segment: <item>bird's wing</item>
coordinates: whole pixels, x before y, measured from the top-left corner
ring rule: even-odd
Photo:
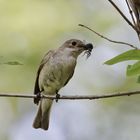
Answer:
[[[44,58],[42,60],[38,69],[35,83],[34,92],[35,95],[40,94],[41,90],[40,92],[39,83],[39,75],[45,63],[47,63],[49,59],[52,55],[54,51],[52,50],[49,51],[49,52],[45,54]],[[37,104],[39,103],[40,97],[36,98],[38,97],[34,98],[34,103]]]

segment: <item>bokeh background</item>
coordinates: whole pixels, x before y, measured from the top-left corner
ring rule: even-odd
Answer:
[[[37,68],[44,54],[50,49],[58,48],[65,40],[73,38],[84,40],[88,42],[92,42],[95,47],[90,58],[86,60],[86,57],[80,56],[78,62],[74,75],[66,87],[61,90],[59,94],[66,95],[96,95],[126,91],[139,90],[140,85],[136,81],[136,77],[126,77],[125,72],[126,66],[132,62],[125,62],[111,66],[104,65],[103,63],[107,60],[131,48],[122,45],[110,43],[93,34],[92,32],[78,26],[79,23],[86,25],[90,27],[112,39],[124,41],[139,46],[137,37],[135,33],[131,28],[115,10],[108,1],[98,0],[58,0],[0,0],[0,93],[33,94],[33,91]],[[71,101],[61,100],[57,103],[54,103],[51,114],[50,127],[48,131],[36,130],[32,128],[32,123],[37,110],[37,106],[33,104],[32,99],[0,98],[0,140],[23,140],[27,139],[34,140],[86,140],[113,140],[111,139],[118,140],[140,140],[140,120],[140,102],[139,95],[129,97],[122,97],[89,101]],[[124,13],[129,17],[129,12],[127,11],[125,1],[119,0],[115,0]],[[22,65],[9,65],[5,63],[18,60]]]

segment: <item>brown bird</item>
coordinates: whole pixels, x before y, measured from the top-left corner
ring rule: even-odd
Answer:
[[[72,39],[68,40],[59,48],[55,50],[51,50],[46,54],[41,62],[41,63],[38,70],[35,84],[34,93],[38,97],[34,98],[34,103],[37,104],[39,103],[39,106],[37,114],[33,123],[33,127],[36,128],[41,128],[45,130],[47,130],[49,126],[49,122],[50,112],[53,100],[47,99],[42,99],[40,98],[40,94],[43,95],[59,95],[58,92],[61,88],[65,86],[72,77],[74,72],[77,60],[77,57],[83,52],[84,52],[88,55],[86,56],[90,56],[93,46],[91,43],[87,44],[79,40],[75,39]]]

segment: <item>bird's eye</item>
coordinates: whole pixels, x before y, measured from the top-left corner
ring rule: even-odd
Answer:
[[[74,40],[72,43],[73,47],[74,46],[77,44]]]

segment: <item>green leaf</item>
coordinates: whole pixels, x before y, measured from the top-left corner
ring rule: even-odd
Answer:
[[[111,65],[121,62],[129,60],[140,60],[140,50],[136,50],[132,49],[134,50],[130,50],[123,53],[105,62],[105,64],[110,65]]]
[[[7,62],[3,63],[3,64],[10,65],[23,65],[23,64],[17,61],[11,61]]]
[[[128,75],[126,76],[131,76],[135,75],[140,74],[140,61],[138,61],[132,65],[128,65],[126,74]]]
[[[137,83],[140,83],[140,76],[138,76],[137,81]]]

